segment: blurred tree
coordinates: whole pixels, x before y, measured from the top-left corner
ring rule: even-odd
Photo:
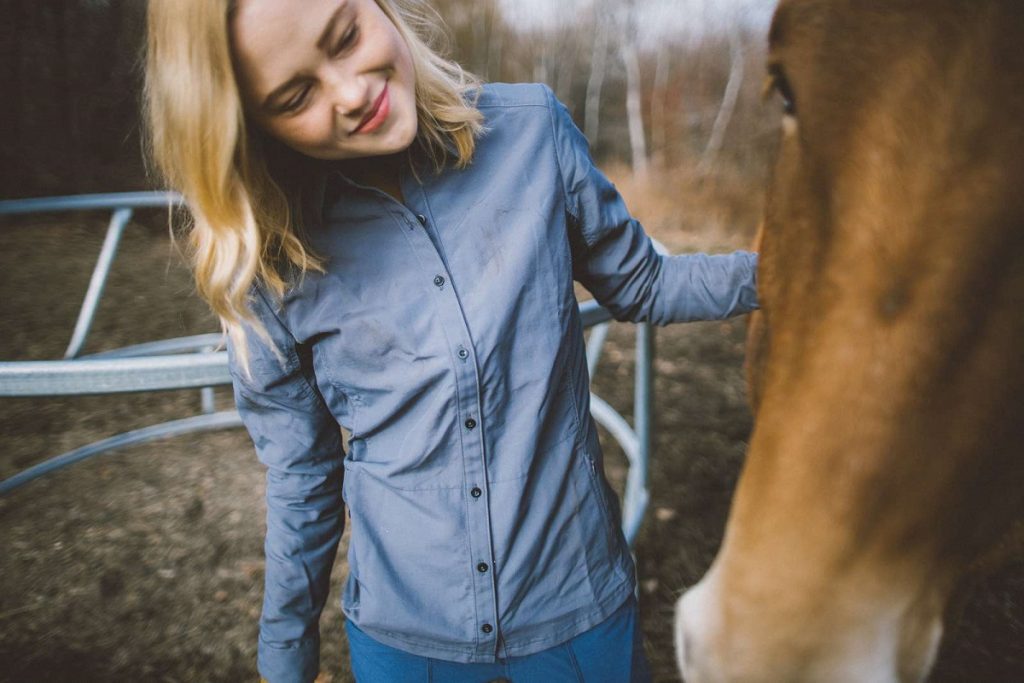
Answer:
[[[760,36],[753,36],[734,18],[729,31],[692,31],[686,35],[651,31],[648,4],[631,0],[576,0],[555,7],[552,21],[513,25],[516,15],[503,0],[433,0],[429,3],[446,22],[450,54],[469,70],[491,81],[544,80],[579,120],[597,158],[630,161],[640,172],[649,157],[665,164],[695,165],[703,157],[705,170],[713,164],[763,164],[773,137],[772,119],[758,104],[758,81],[741,75],[761,69]],[[141,83],[140,60],[144,37],[145,0],[0,0],[0,91],[13,94],[0,109],[0,197],[137,189],[148,187],[139,147],[138,95]],[[708,3],[703,0],[688,18],[697,24],[707,21]]]
[[[652,141],[651,148],[652,156],[656,157],[659,166],[665,166],[666,147],[669,134],[667,116],[667,94],[670,65],[670,51],[667,43],[663,41],[658,44],[656,52],[656,64],[653,84],[650,95],[651,127],[651,135]]]
[[[636,47],[636,6],[634,0],[627,0],[623,18],[624,28],[622,33],[624,37],[621,52],[626,71],[627,103],[627,112],[632,165],[633,172],[643,179],[647,173],[647,156],[643,117],[641,109],[641,81],[639,60]]]
[[[739,95],[744,73],[744,57],[740,29],[736,22],[730,22],[727,29],[729,40],[729,49],[731,65],[727,82],[708,142],[698,166],[698,173],[702,175],[708,173],[715,161],[723,145],[726,130],[732,117]]]
[[[610,26],[612,14],[609,0],[595,0],[593,18],[594,25],[590,69],[586,88],[585,101],[584,132],[592,146],[596,145],[599,131],[600,105],[601,92],[606,74],[607,68],[607,58]]]

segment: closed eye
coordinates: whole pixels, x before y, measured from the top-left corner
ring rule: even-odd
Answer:
[[[305,85],[287,101],[280,106],[279,111],[282,113],[294,113],[303,107],[308,99],[312,89],[312,85]]]
[[[331,56],[336,57],[351,47],[355,42],[359,33],[359,28],[357,24],[352,24],[342,37],[333,47],[331,51]]]

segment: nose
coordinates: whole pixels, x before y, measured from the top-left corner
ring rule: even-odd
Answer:
[[[372,103],[369,82],[363,75],[354,73],[342,68],[327,69],[321,77],[323,85],[331,100],[333,109],[336,117],[351,121],[359,121]]]

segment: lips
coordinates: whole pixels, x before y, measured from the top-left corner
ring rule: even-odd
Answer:
[[[386,121],[389,111],[389,91],[388,86],[386,83],[380,94],[374,102],[371,109],[364,117],[352,132],[352,134],[372,132],[378,128]]]

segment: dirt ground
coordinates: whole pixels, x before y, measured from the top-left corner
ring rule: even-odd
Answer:
[[[34,482],[0,500],[0,681],[61,683],[101,681],[210,682],[256,680],[255,646],[262,591],[263,473],[244,430],[238,429],[168,440],[104,455]],[[706,570],[717,547],[751,427],[741,367],[744,344],[743,320],[671,326],[658,331],[655,455],[651,473],[651,506],[635,550],[641,579],[641,609],[648,650],[658,682],[678,680],[672,660],[670,619],[673,600]],[[104,222],[66,215],[0,223],[0,322],[0,360],[59,358],[67,341],[103,232]],[[89,351],[217,329],[197,298],[157,216],[128,231],[88,347]],[[0,400],[0,477],[4,478],[44,458],[125,430],[198,412],[198,391],[38,400]],[[972,683],[1024,682],[1024,563],[1016,562],[977,591],[963,625],[948,642],[933,681]],[[651,230],[673,248],[727,249],[746,239],[714,227],[735,218],[751,226],[752,211],[704,213],[714,225],[682,224],[654,206]],[[633,361],[630,326],[616,325],[594,383],[595,390],[630,418]],[[322,682],[350,681],[339,601],[345,554],[340,551],[328,606],[322,619]],[[607,440],[610,477],[620,482],[625,469],[621,454]],[[218,408],[230,407],[230,392],[218,389]]]

